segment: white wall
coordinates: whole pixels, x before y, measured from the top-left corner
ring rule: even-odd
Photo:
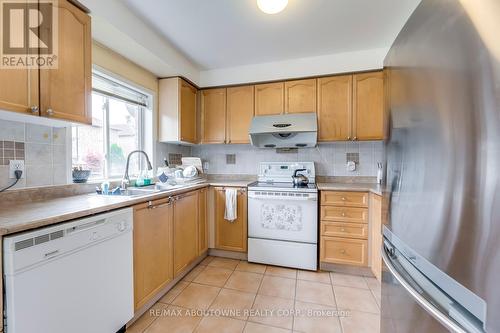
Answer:
[[[235,84],[253,82],[276,80],[312,76],[379,69],[383,68],[383,61],[388,51],[388,48],[376,49],[342,53],[280,61],[226,68],[203,71],[200,72],[200,80],[199,85],[202,87]]]
[[[316,166],[316,174],[322,176],[376,176],[377,170],[377,162],[383,162],[384,150],[382,141],[376,141],[372,142],[343,142],[319,144],[318,148],[308,148],[298,149],[297,153],[278,153],[273,149],[261,149],[248,145],[206,145],[194,146],[192,149],[192,155],[201,157],[203,161],[208,161],[209,165],[208,174],[239,174],[258,175],[258,162],[291,161],[314,161]],[[355,172],[346,172],[346,153],[359,153],[359,163]],[[236,164],[226,164],[226,154],[236,154]]]

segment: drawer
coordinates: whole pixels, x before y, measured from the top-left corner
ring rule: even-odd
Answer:
[[[320,221],[336,221],[340,222],[361,223],[368,223],[368,209],[364,208],[347,207],[329,206],[321,206],[321,214]]]
[[[367,240],[354,239],[322,236],[320,246],[320,261],[327,263],[344,264],[360,266],[367,266],[368,262],[367,258],[368,254],[367,248],[368,244]]]
[[[331,236],[353,238],[368,239],[368,224],[351,223],[331,222],[321,221],[321,236]]]
[[[350,207],[368,207],[368,199],[369,197],[367,192],[350,192],[328,191],[321,191],[321,205],[334,205]]]

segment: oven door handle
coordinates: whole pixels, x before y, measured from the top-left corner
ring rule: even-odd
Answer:
[[[316,201],[319,199],[316,197],[298,197],[278,196],[254,196],[250,194],[248,196],[249,200],[250,199],[262,201],[274,200],[293,201]]]

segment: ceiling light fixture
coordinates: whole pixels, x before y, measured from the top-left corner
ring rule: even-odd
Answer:
[[[267,14],[275,14],[280,12],[285,9],[288,3],[288,0],[257,0],[257,4],[260,10]]]

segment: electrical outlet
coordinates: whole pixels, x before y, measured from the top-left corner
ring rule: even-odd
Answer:
[[[24,160],[10,160],[9,169],[9,178],[14,179],[16,178],[14,172],[14,171],[19,170],[23,171],[22,172],[22,174],[21,178],[25,178],[25,167]]]

